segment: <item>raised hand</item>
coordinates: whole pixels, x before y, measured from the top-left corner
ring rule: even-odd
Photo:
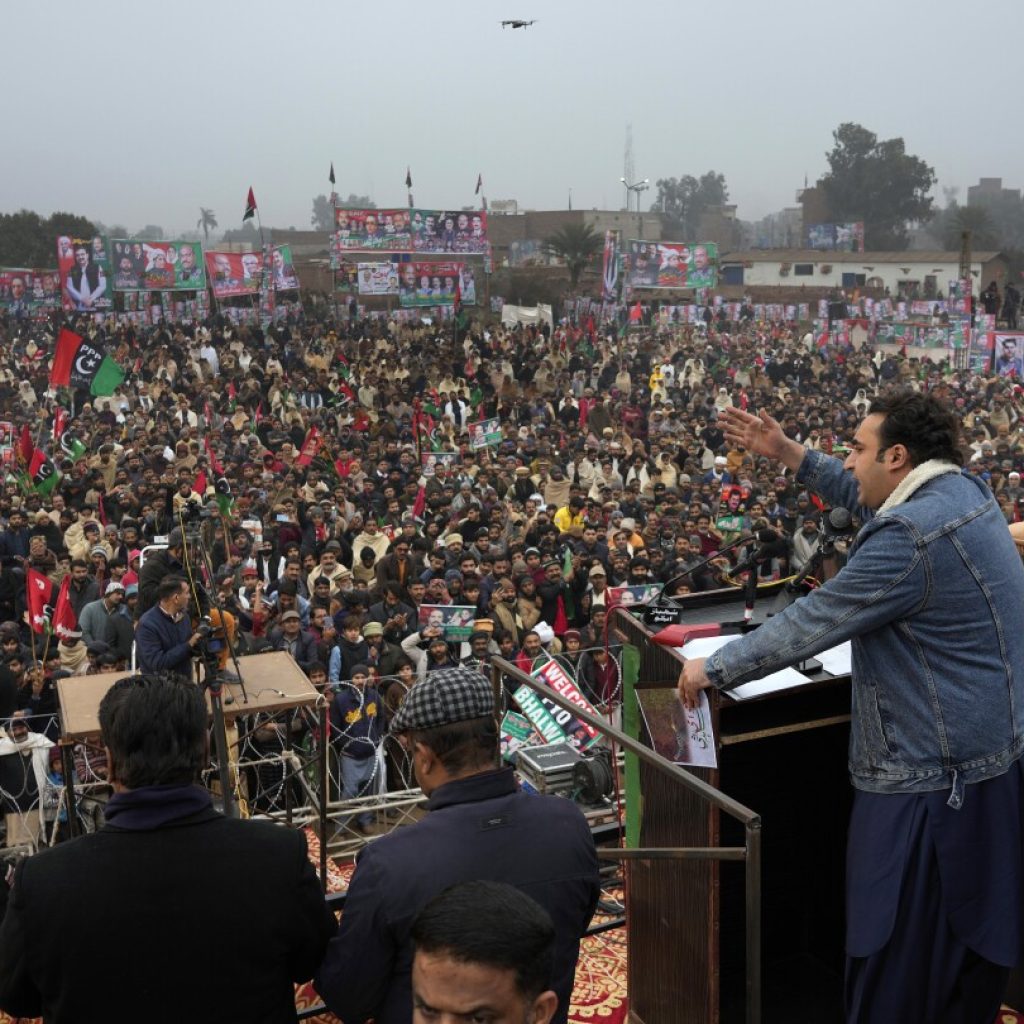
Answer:
[[[752,453],[766,456],[782,462],[794,472],[799,466],[805,453],[802,445],[786,437],[778,421],[762,409],[757,416],[735,407],[728,407],[720,411],[719,421],[730,444],[743,446]]]

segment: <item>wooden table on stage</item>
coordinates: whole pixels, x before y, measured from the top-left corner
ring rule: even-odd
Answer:
[[[321,696],[288,652],[272,652],[238,659],[249,702],[243,697],[241,684],[226,682],[223,686],[225,718],[229,720],[249,714],[271,714],[296,707],[316,705]],[[62,735],[65,739],[80,740],[96,737],[99,733],[98,708],[103,697],[114,683],[131,673],[123,671],[65,678],[56,681],[61,709]]]

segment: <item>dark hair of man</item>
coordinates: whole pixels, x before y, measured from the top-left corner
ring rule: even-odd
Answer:
[[[383,588],[384,592],[397,599],[401,600],[404,596],[402,588],[399,584],[393,581],[388,581]]]
[[[882,452],[896,444],[906,446],[912,466],[918,466],[932,458],[963,465],[963,456],[959,447],[961,428],[958,418],[948,407],[934,396],[905,389],[887,391],[872,401],[867,414],[881,414],[884,418],[879,428],[879,450],[877,458],[881,461]]]
[[[166,600],[177,593],[186,582],[182,576],[172,575],[164,578],[159,584],[156,591],[157,601],[161,602]]]
[[[72,568],[89,568],[89,563],[84,560],[85,559],[76,558],[72,560],[71,565]]]
[[[155,785],[185,785],[197,781],[206,761],[207,710],[201,692],[196,686],[161,674],[149,674],[127,677],[117,681],[102,699],[98,712],[102,742],[110,750],[114,779],[129,789]]]
[[[449,775],[458,775],[476,769],[492,768],[496,762],[498,746],[498,731],[496,719],[489,716],[423,730],[410,730],[410,740],[414,743],[420,743],[429,748],[437,757]]]
[[[417,951],[446,957],[460,963],[484,965],[514,972],[517,991],[530,1002],[550,987],[553,970],[555,929],[549,914],[529,896],[508,883],[489,881],[472,881],[448,888],[428,902],[414,921],[411,934]]]
[[[284,578],[278,581],[277,591],[279,595],[292,596],[297,596],[298,591],[296,581],[291,579]]]

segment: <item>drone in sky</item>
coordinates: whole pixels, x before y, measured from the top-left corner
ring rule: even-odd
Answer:
[[[526,28],[534,24],[537,19],[526,20],[520,19],[508,19],[501,22],[503,28],[511,26],[514,29]]]

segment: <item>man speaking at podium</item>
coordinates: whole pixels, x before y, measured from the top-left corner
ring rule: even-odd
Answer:
[[[105,828],[22,861],[16,870],[0,932],[0,1008],[17,1017],[43,1017],[48,1024],[68,1022],[227,1024],[282,1024],[296,1020],[293,984],[310,979],[336,926],[324,902],[301,832],[269,823],[226,819],[213,809],[209,792],[195,783],[208,763],[206,705],[199,687],[163,676],[134,676],[117,681],[100,703],[99,722],[114,793],[106,806]]]
[[[852,714],[848,765],[855,790],[847,850],[846,1014],[856,1024],[912,1020],[930,1024],[990,1024],[996,1017],[1010,968],[1021,960],[1024,917],[1024,770],[1024,571],[999,508],[983,481],[960,471],[959,421],[931,395],[896,390],[876,399],[856,432],[845,463],[787,439],[776,420],[728,407],[721,416],[728,440],[783,462],[801,484],[834,505],[853,509],[865,523],[840,574],[758,628],[710,656],[686,662],[678,684],[684,701],[692,705],[700,689],[714,686],[724,691],[852,639]]]

